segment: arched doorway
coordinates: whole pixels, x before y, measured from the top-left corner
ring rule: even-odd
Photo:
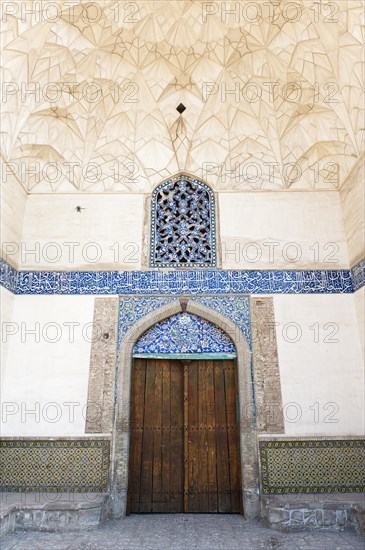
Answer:
[[[253,401],[251,363],[251,354],[248,343],[240,330],[232,321],[220,313],[204,305],[192,300],[178,298],[173,302],[165,305],[147,314],[126,333],[121,342],[118,358],[116,397],[116,411],[114,420],[112,450],[111,490],[108,501],[110,517],[117,518],[124,516],[127,511],[127,501],[129,478],[131,401],[133,354],[135,345],[143,334],[156,323],[183,311],[194,314],[220,327],[231,339],[235,346],[237,354],[236,363],[239,417],[239,428],[241,467],[241,490],[244,515],[246,519],[258,518],[260,505],[259,496],[257,444]]]
[[[242,503],[236,359],[236,350],[232,341],[219,327],[197,316],[183,312],[175,315],[153,326],[136,343],[133,354],[131,406],[128,506],[126,513],[242,513]]]

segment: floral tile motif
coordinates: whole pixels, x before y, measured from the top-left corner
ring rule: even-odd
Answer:
[[[37,440],[25,439],[23,440],[1,440],[0,445],[0,459],[1,481],[0,490],[6,492],[34,492],[38,491],[57,492],[106,492],[109,481],[110,440]]]
[[[137,343],[134,348],[134,354],[159,353],[175,354],[198,353],[235,353],[236,349],[230,338],[217,326],[195,315],[188,313],[178,313],[156,324],[143,334]]]
[[[351,492],[363,492],[365,488],[365,440],[337,440],[265,441],[259,442],[261,466],[262,487],[264,494],[302,493]]]

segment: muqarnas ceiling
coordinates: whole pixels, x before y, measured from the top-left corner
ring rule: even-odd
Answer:
[[[206,181],[216,190],[338,189],[363,152],[364,65],[363,61],[364,13],[362,0],[311,3],[306,0],[291,2],[239,2],[159,1],[117,2],[110,0],[92,2],[20,2],[3,15],[3,93],[2,150],[6,177],[15,176],[29,192],[150,192],[160,181],[180,172],[189,173]],[[181,115],[175,108],[181,103],[187,108]]]

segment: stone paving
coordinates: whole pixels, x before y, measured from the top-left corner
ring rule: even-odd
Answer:
[[[1,545],[1,550],[163,550],[315,550],[365,550],[365,540],[353,532],[313,531],[284,533],[268,529],[256,522],[248,522],[238,515],[150,515],[134,515],[121,520],[110,521],[98,528],[76,533],[19,532],[4,536]]]

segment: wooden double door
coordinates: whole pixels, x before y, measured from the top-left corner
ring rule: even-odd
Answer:
[[[191,360],[149,359],[134,359],[132,386],[132,404],[131,411],[128,504],[128,513],[242,513],[239,433],[237,409],[237,393],[235,360]]]

